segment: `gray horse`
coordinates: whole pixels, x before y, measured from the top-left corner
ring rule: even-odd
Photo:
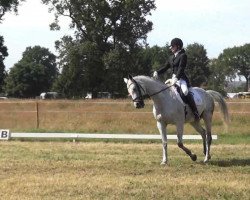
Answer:
[[[175,87],[171,85],[167,85],[159,81],[149,77],[145,76],[139,76],[133,77],[129,74],[129,78],[124,78],[124,80],[127,85],[128,92],[132,99],[136,108],[144,108],[144,97],[148,96],[152,99],[153,103],[153,114],[157,122],[157,126],[162,138],[163,151],[163,155],[162,164],[167,164],[168,160],[167,155],[167,128],[166,130],[168,124],[173,124],[176,126],[177,134],[177,141],[178,147],[185,151],[190,157],[193,161],[197,161],[197,156],[194,154],[187,148],[183,144],[183,137],[184,123],[189,122],[201,135],[203,140],[203,144],[205,157],[204,162],[206,162],[211,158],[210,153],[210,146],[212,141],[211,130],[212,117],[214,110],[215,105],[214,100],[218,102],[220,110],[223,114],[225,123],[228,124],[229,119],[227,106],[221,94],[215,91],[211,90],[206,91],[200,88],[192,88],[192,92],[195,93],[198,98],[196,100],[197,106],[200,116],[204,121],[205,129],[201,126],[200,121],[195,121],[191,110],[181,99],[176,91]]]

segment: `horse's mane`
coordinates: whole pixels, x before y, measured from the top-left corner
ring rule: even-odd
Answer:
[[[134,79],[138,80],[136,81],[141,81],[146,80],[151,82],[155,82],[156,83],[160,85],[158,86],[167,86],[161,81],[148,76],[142,75],[137,75],[139,76],[135,76]]]
[[[146,84],[146,83],[150,83],[146,85],[150,85],[155,88],[159,88],[156,90],[161,91],[169,91],[169,93],[172,97],[172,95],[176,95],[177,94],[173,91],[175,90],[169,89],[171,90],[166,90],[164,89],[171,88],[172,88],[173,84],[172,86],[171,83],[169,83],[165,84],[165,83],[161,81],[151,77],[143,75],[137,75],[139,76],[135,76],[134,79],[142,85],[142,86]]]

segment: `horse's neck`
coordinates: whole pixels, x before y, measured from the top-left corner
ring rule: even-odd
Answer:
[[[162,84],[156,81],[150,79],[146,79],[144,80],[144,84],[147,94],[152,97],[150,98],[153,100],[155,107],[159,107],[159,110],[162,106],[166,106],[167,102],[171,104],[172,100],[170,93],[170,89],[166,89],[167,85]]]
[[[147,91],[148,95],[151,95],[158,92],[164,88],[161,84],[156,82],[157,81],[147,80],[147,78],[144,82],[144,85],[146,89],[146,93]]]

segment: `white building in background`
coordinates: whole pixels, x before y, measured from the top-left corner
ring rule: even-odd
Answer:
[[[47,99],[57,99],[61,96],[56,92],[44,92],[40,94],[40,99],[44,100]]]

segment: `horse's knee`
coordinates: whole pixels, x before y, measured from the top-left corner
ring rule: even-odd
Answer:
[[[207,139],[208,145],[211,145],[212,141],[212,138],[211,133],[207,135]]]
[[[180,142],[178,143],[177,144],[179,148],[183,148],[183,143]]]

